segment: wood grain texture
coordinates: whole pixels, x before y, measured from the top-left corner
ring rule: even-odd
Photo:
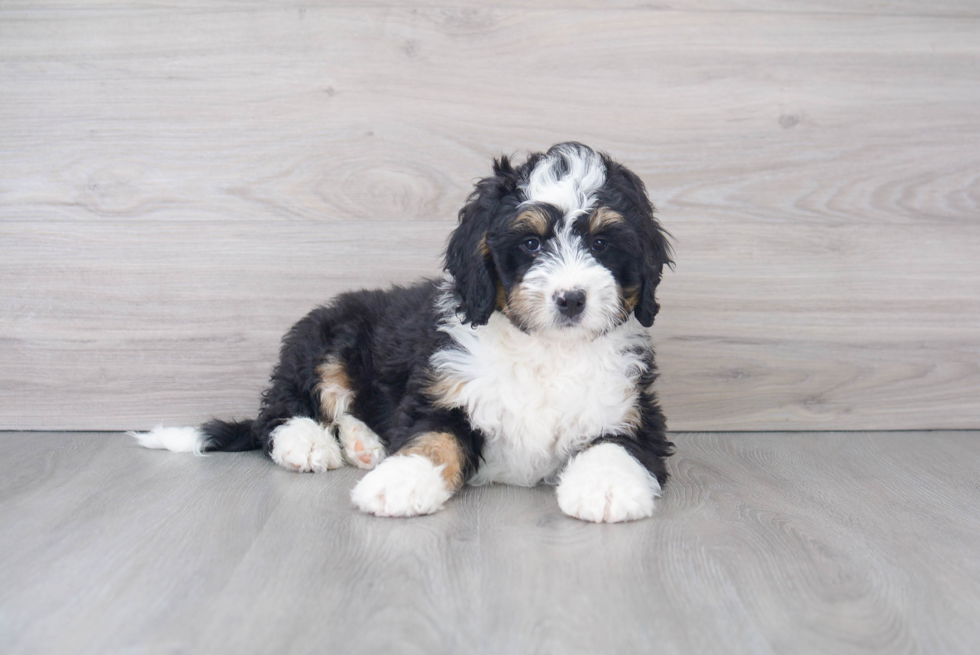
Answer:
[[[313,0],[299,3],[294,0],[154,0],[150,9],[206,9],[275,8],[279,9],[318,8],[420,8],[456,11],[467,10],[547,8],[568,11],[607,11],[611,9],[657,13],[678,11],[721,12],[835,13],[840,14],[877,15],[979,17],[980,11],[972,0],[944,0],[926,3],[921,0],[894,0],[884,3],[873,0],[801,0],[791,3],[774,0],[675,0],[653,4],[642,0],[343,0]],[[7,0],[4,5],[11,8],[34,8],[38,7],[64,9],[119,8],[119,0],[90,0],[82,4],[76,0]]]
[[[672,476],[653,519],[625,525],[590,525],[562,516],[550,488],[468,487],[440,514],[409,520],[379,519],[355,513],[347,494],[362,473],[349,469],[306,475],[287,472],[256,453],[214,455],[206,458],[142,450],[119,434],[0,433],[0,651],[21,654],[155,652],[224,653],[666,653],[973,653],[980,647],[980,552],[980,489],[975,474],[980,462],[980,432],[902,433],[808,433],[676,434],[678,453],[669,463]]]
[[[980,85],[980,20],[972,3],[802,3],[785,12],[766,0],[666,7],[449,3],[428,7],[350,3],[345,6],[174,2],[138,8],[103,2],[88,5],[5,3],[0,12],[0,366],[0,428],[143,429],[158,421],[188,424],[215,415],[251,415],[284,329],[309,309],[341,290],[399,282],[438,272],[438,256],[473,180],[486,173],[488,157],[576,138],[607,150],[640,173],[676,242],[678,266],[661,287],[663,309],[653,332],[662,371],[661,393],[672,428],[690,430],[971,428],[980,425],[980,154]]]

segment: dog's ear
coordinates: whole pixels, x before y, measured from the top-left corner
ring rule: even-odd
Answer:
[[[651,327],[659,308],[655,295],[656,289],[661,280],[664,266],[673,267],[672,252],[668,234],[662,227],[654,215],[654,208],[648,197],[642,180],[632,172],[619,164],[608,162],[608,179],[623,199],[634,208],[640,219],[635,223],[642,246],[642,255],[636,264],[640,285],[638,301],[633,311],[638,321],[645,327]]]
[[[477,326],[486,324],[496,305],[497,281],[494,262],[486,242],[488,231],[502,199],[517,189],[517,174],[507,156],[493,162],[493,176],[480,180],[459,213],[459,225],[450,237],[445,256],[445,269],[454,277],[456,293],[460,300],[459,310],[462,314],[463,321]]]

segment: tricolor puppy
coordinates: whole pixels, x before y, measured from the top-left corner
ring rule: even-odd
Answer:
[[[199,428],[159,428],[134,435],[144,447],[197,452],[263,449],[276,463],[291,470],[321,472],[349,464],[368,470],[350,496],[358,509],[380,516],[413,516],[437,512],[465,483],[557,484],[557,503],[566,514],[588,521],[617,522],[649,517],[667,476],[664,461],[673,450],[665,435],[665,420],[652,389],[657,372],[647,333],[659,308],[654,295],[664,266],[671,264],[669,246],[639,177],[605,155],[578,143],[562,143],[515,166],[505,156],[494,162],[492,175],[477,182],[446,248],[445,277],[404,288],[346,293],[301,319],[287,334],[257,419],[239,422],[212,421]]]

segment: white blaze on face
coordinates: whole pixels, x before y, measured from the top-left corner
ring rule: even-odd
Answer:
[[[523,190],[529,202],[551,204],[564,213],[557,235],[547,243],[523,279],[513,311],[525,327],[538,330],[579,328],[591,333],[601,333],[615,326],[620,312],[619,294],[614,276],[591,255],[588,244],[570,228],[576,218],[591,211],[596,203],[595,195],[607,179],[605,165],[598,153],[584,146],[573,144],[562,144],[552,149],[533,169]],[[562,315],[556,303],[556,297],[561,293],[576,290],[584,291],[586,295],[585,308],[573,325]]]
[[[560,209],[568,220],[588,211],[595,205],[595,194],[606,181],[606,167],[599,154],[587,147],[576,144],[563,144],[553,147],[546,156],[536,165],[522,189],[529,202],[547,203]]]

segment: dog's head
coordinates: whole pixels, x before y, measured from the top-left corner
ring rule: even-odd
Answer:
[[[512,323],[527,332],[559,332],[598,335],[624,322],[633,314],[643,326],[650,327],[658,310],[655,294],[664,266],[672,264],[667,235],[656,220],[642,181],[624,166],[580,143],[561,143],[542,153],[531,154],[524,164],[515,168],[506,156],[494,161],[492,176],[480,180],[459,215],[460,224],[451,237],[446,251],[446,270],[452,275],[462,320],[478,326],[486,323],[494,311],[502,311]]]

